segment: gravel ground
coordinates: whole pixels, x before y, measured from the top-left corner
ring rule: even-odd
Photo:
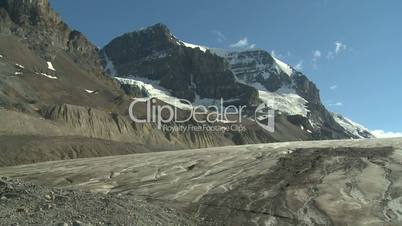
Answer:
[[[102,225],[198,225],[186,215],[178,213],[175,209],[152,204],[144,200],[141,200],[132,196],[120,195],[107,195],[68,190],[56,189],[51,189],[13,179],[0,178],[0,225],[36,225],[79,226]]]

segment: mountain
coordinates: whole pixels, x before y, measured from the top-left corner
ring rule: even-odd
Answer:
[[[0,0],[0,125],[0,141],[2,149],[2,165],[13,165],[42,161],[168,150],[286,141],[365,137],[369,134],[353,133],[353,123],[345,129],[335,122],[319,101],[319,93],[314,84],[303,75],[263,51],[256,51],[232,53],[222,56],[212,49],[184,42],[174,37],[165,25],[160,24],[116,38],[99,51],[82,33],[69,28],[52,8],[47,0],[32,1],[28,0]],[[127,110],[132,100],[148,96],[158,98],[158,105],[185,105],[176,101],[183,97],[196,104],[217,104],[221,97],[225,100],[224,104],[247,105],[246,114],[242,124],[244,131],[162,131],[155,122],[137,123],[129,119]],[[279,100],[275,117],[275,132],[271,133],[260,127],[253,117],[256,108],[269,98]],[[243,59],[247,57],[261,62],[257,69],[265,72],[260,76],[258,71],[250,72],[256,63],[247,64]],[[145,114],[145,105],[139,105],[133,111],[138,114]],[[183,126],[209,126],[191,120]],[[220,120],[217,125],[223,128],[228,124]],[[185,115],[189,109],[183,108],[179,113]],[[258,118],[258,122],[263,123],[267,118]],[[170,127],[184,124],[169,123]]]
[[[232,51],[220,50],[188,43],[176,38],[165,25],[159,24],[117,37],[102,49],[98,49],[81,32],[70,29],[50,6],[48,0],[0,0],[0,205],[1,225],[132,225],[204,225],[401,225],[400,170],[402,139],[361,139],[373,136],[362,126],[338,114],[329,112],[321,102],[319,90],[307,76],[263,50]],[[238,123],[233,123],[226,119],[215,116],[215,122],[200,122],[212,115],[222,113],[212,107],[246,105]],[[150,120],[144,123],[132,120],[130,113],[141,119],[168,118],[163,110],[173,106],[178,110],[171,115],[181,119],[188,117],[186,122]],[[194,105],[212,105],[200,113],[195,110]],[[195,129],[175,130],[182,127]],[[138,104],[129,108],[134,100]],[[164,125],[173,129],[163,130]]]
[[[223,98],[231,103],[235,100],[241,100],[236,103],[251,106],[260,103],[266,103],[269,107],[287,115],[290,122],[309,131],[315,139],[367,138],[372,137],[367,130],[366,133],[350,132],[351,129],[358,131],[360,127],[352,127],[344,128],[337,118],[325,108],[321,101],[318,87],[303,74],[263,50],[251,50],[232,52],[225,50],[219,50],[184,42],[176,38],[164,24],[157,24],[148,28],[125,34],[114,39],[101,50],[101,54],[104,58],[104,65],[107,71],[115,76],[124,77],[117,79],[122,83],[143,89],[147,92],[144,83],[166,90],[165,95],[154,95],[154,97],[162,98],[168,101],[171,97],[184,98],[195,104],[206,102],[201,100],[216,100]],[[147,91],[152,95],[153,91]]]
[[[314,131],[317,133],[316,137],[326,137],[335,139],[351,137],[352,138],[373,138],[369,131],[351,120],[347,123],[342,123],[346,120],[338,114],[329,112],[322,103],[320,97],[319,90],[313,82],[308,79],[305,75],[278,59],[272,56],[268,52],[261,50],[247,50],[240,52],[230,52],[214,51],[218,54],[227,59],[234,74],[241,83],[246,84],[258,90],[260,99],[268,104],[271,99],[275,100],[274,104],[272,108],[290,115],[299,115],[307,118]]]
[[[257,92],[253,89],[243,84],[236,82],[234,77],[223,58],[209,52],[187,47],[172,35],[166,26],[161,24],[157,24],[149,28],[136,32],[128,33],[115,39],[103,48],[102,52],[105,57],[113,63],[114,69],[117,73],[126,76],[133,75],[159,81],[159,85],[173,91],[171,95],[193,101],[198,97],[202,99],[207,98],[217,99],[221,98],[238,100],[240,104],[252,104],[257,102]]]

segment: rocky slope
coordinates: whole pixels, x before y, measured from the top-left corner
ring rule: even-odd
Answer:
[[[112,195],[129,195],[145,197],[150,201],[167,205],[174,205],[180,211],[190,213],[192,218],[201,220],[201,226],[212,222],[216,225],[368,225],[376,226],[381,225],[390,226],[402,224],[401,214],[402,208],[401,184],[402,140],[398,139],[378,139],[279,143],[168,152],[152,153],[54,162],[4,168],[0,168],[0,175],[15,177],[43,185],[105,193]]]
[[[97,48],[88,41],[79,31],[71,30],[62,20],[59,16],[50,6],[48,0],[0,0],[0,14],[1,18],[0,29],[1,33],[15,35],[23,39],[24,42],[44,59],[51,61],[56,57],[58,51],[63,50],[68,53],[74,58],[75,62],[88,69],[100,72],[101,68],[100,60],[97,52]]]
[[[132,225],[133,221],[137,225],[199,225],[200,223],[195,220],[190,219],[186,214],[180,213],[173,208],[162,204],[152,204],[141,198],[130,196],[117,196],[105,195],[76,191],[57,189],[52,189],[27,183],[17,180],[10,180],[3,177],[0,181],[0,212],[1,220],[0,225],[29,225],[80,226],[107,225]]]
[[[40,162],[44,161],[126,154],[162,151],[183,149],[256,143],[295,140],[301,139],[305,140],[312,139],[311,135],[301,130],[295,125],[289,122],[287,117],[278,115],[275,133],[267,133],[250,121],[246,127],[253,128],[246,131],[230,131],[226,132],[216,131],[164,131],[156,128],[156,124],[149,123],[147,124],[135,123],[125,116],[88,107],[64,104],[60,105],[47,106],[39,110],[39,116],[30,114],[0,109],[0,141],[1,147],[0,158],[0,166],[6,166]]]

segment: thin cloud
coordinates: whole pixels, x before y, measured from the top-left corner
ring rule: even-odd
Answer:
[[[230,45],[230,47],[235,48],[240,48],[245,47],[249,45],[248,38],[246,37],[242,39],[235,43]]]
[[[303,70],[303,61],[299,61],[295,66],[295,69],[299,71]]]
[[[271,56],[272,56],[279,59],[285,59],[285,58],[282,54],[278,53],[274,50],[271,51]]]
[[[389,138],[398,137],[402,137],[402,132],[387,132],[383,130],[375,130],[370,132],[376,137],[379,138]]]
[[[331,87],[330,85],[330,90],[335,90],[339,87],[336,85],[332,85]]]
[[[313,52],[313,61],[317,61],[322,55],[321,51],[320,50],[316,50],[314,51]]]
[[[320,50],[314,50],[312,53],[313,57],[312,58],[312,66],[314,70],[318,69],[318,63],[317,63],[320,58],[321,58],[322,54]]]
[[[329,51],[326,56],[327,59],[332,59],[336,57],[338,55],[347,50],[347,45],[339,41],[337,41],[333,44],[335,45],[335,49],[333,51]]]
[[[220,31],[218,30],[212,30],[212,32],[216,37],[217,42],[221,43],[225,41],[226,39],[225,35]]]
[[[333,106],[340,107],[345,105],[341,102],[337,102],[337,103],[330,104],[330,106]]]
[[[336,42],[335,43],[335,47],[336,45],[335,49],[335,53],[336,55],[347,49],[347,46],[344,44],[338,41]]]
[[[250,44],[247,37],[244,38],[239,40],[239,41],[235,43],[230,45],[230,47],[235,48],[255,48],[256,46],[256,44]]]

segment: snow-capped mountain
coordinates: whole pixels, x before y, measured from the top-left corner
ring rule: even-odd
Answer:
[[[144,78],[156,85],[165,89],[164,94],[171,97],[161,97],[168,101],[174,99],[173,97],[184,98],[195,102],[201,99],[213,101],[222,98],[235,101],[239,104],[254,105],[258,103],[266,103],[268,107],[272,108],[290,117],[301,117],[295,123],[302,128],[311,128],[313,136],[319,139],[354,138],[371,137],[371,133],[361,133],[362,129],[350,123],[347,128],[340,122],[339,118],[330,113],[321,102],[318,88],[302,73],[263,50],[256,50],[232,51],[210,48],[200,45],[187,43],[176,38],[165,25],[159,24],[140,31],[128,33],[111,41],[102,51],[105,61],[105,65],[110,71],[114,71],[120,77],[135,78],[135,83]],[[123,45],[131,46],[130,50],[120,51]]]
[[[341,115],[336,113],[332,113],[334,118],[336,122],[340,125],[347,131],[351,134],[359,138],[375,138],[375,137],[368,129],[361,125]]]
[[[225,59],[214,54],[209,51],[204,47],[192,45],[182,41],[173,36],[165,25],[158,24],[149,28],[136,32],[128,33],[116,38],[102,49],[102,56],[104,56],[104,64],[108,71],[112,71],[120,77],[141,77],[156,81],[162,87],[168,89],[173,96],[185,99],[193,102],[197,99],[220,99],[231,100],[236,99],[239,104],[256,104],[258,100],[258,92],[250,86],[237,82],[229,68]]]

